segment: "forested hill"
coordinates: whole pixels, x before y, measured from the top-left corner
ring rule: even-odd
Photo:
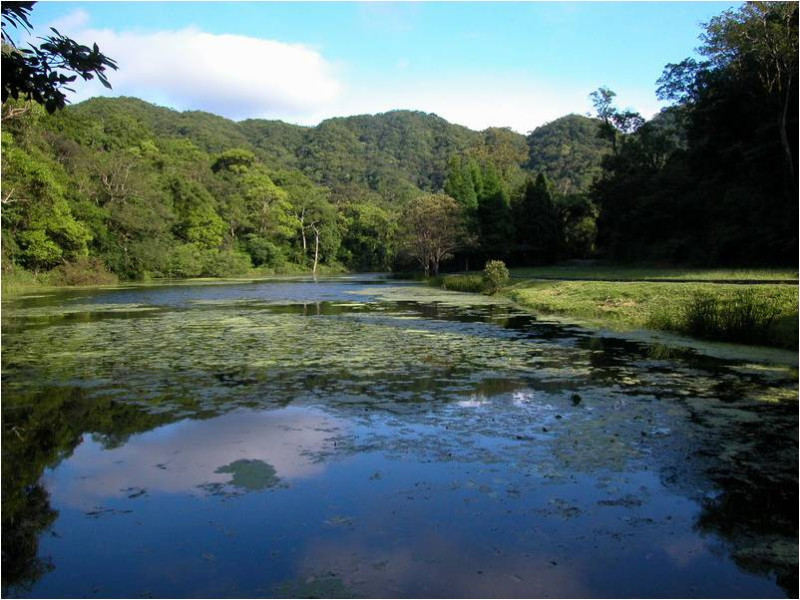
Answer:
[[[531,171],[544,173],[554,185],[555,191],[561,195],[579,192],[587,192],[593,181],[602,174],[602,159],[610,152],[610,142],[598,136],[598,120],[578,115],[570,114],[537,128],[528,135],[529,159],[527,166]]]
[[[155,106],[134,98],[95,98],[65,109],[67,113],[85,119],[87,123],[101,123],[106,131],[117,132],[119,123],[137,122],[131,129],[144,136],[187,139],[204,152],[212,154],[233,148],[245,148],[253,151],[258,158],[271,168],[299,169],[316,181],[328,185],[349,183],[364,184],[378,191],[386,181],[400,180],[424,189],[443,186],[449,155],[481,146],[484,135],[451,123],[435,115],[409,111],[394,111],[382,114],[329,119],[314,127],[305,127],[277,121],[250,119],[238,123],[212,114],[197,111],[179,112]],[[510,134],[519,139],[524,144],[523,136]]]
[[[213,114],[197,111],[180,112],[150,104],[135,98],[95,98],[65,109],[77,119],[82,119],[89,128],[101,123],[106,132],[119,133],[121,123],[135,135],[188,139],[202,151],[212,154],[233,148],[247,148],[271,168],[299,169],[314,180],[325,185],[358,184],[393,197],[398,185],[411,193],[408,183],[418,190],[442,190],[448,173],[449,159],[455,154],[470,154],[481,159],[490,159],[507,171],[517,166],[535,174],[543,171],[567,193],[587,191],[593,179],[600,173],[602,157],[609,152],[609,143],[597,136],[598,120],[578,115],[569,115],[537,128],[526,137],[504,128],[492,128],[479,132],[451,123],[436,115],[418,111],[396,110],[381,114],[341,117],[325,120],[315,127],[306,127],[273,120],[253,119],[235,122]]]
[[[796,265],[798,253],[798,3],[750,3],[723,12],[706,24],[696,58],[666,65],[654,91],[668,106],[649,121],[634,111],[615,107],[615,92],[603,86],[590,94],[597,119],[568,114],[524,136],[502,127],[475,132],[428,113],[404,111],[329,119],[312,128],[262,120],[233,121],[203,112],[176,112],[132,98],[96,98],[68,108],[59,87],[71,81],[67,76],[4,77],[2,112],[2,266],[5,274],[56,273],[48,282],[96,281],[106,276],[127,278],[213,276],[327,269],[380,270],[419,267],[427,273],[449,260],[453,268],[480,267],[491,258],[517,265],[539,264],[573,257],[711,265]],[[4,73],[38,73],[40,59],[6,51]],[[77,65],[79,73],[93,76],[117,65],[94,48],[89,63]]]
[[[750,3],[710,21],[700,51],[709,61],[686,60],[665,66],[656,95],[673,104],[649,121],[633,111],[616,108],[612,89],[600,88],[591,94],[598,120],[569,114],[524,136],[502,127],[475,132],[430,114],[408,111],[329,119],[312,128],[260,120],[236,122],[203,112],[177,112],[131,98],[95,99],[48,114],[45,106],[10,96],[3,101],[2,162],[2,264],[5,274],[49,273],[46,280],[58,283],[91,282],[113,275],[123,278],[215,276],[328,269],[375,270],[418,268],[434,272],[449,259],[449,269],[481,268],[488,259],[501,259],[512,265],[540,264],[567,258],[601,257],[622,260],[714,265],[797,265],[798,157],[797,4]]]
[[[403,209],[422,194],[445,191],[462,204],[473,246],[478,244],[478,197],[496,196],[498,209],[483,213],[483,220],[508,222],[514,201],[523,194],[526,177],[547,171],[572,182],[570,191],[583,191],[600,166],[603,142],[588,133],[599,122],[573,115],[565,119],[579,126],[562,128],[563,119],[538,129],[528,138],[505,128],[491,128],[479,133],[424,112],[404,111],[329,119],[312,128],[253,118],[238,123],[203,111],[178,112],[133,98],[94,98],[50,115],[34,104],[21,116],[4,122],[3,159],[4,190],[11,190],[3,211],[3,264],[40,272],[92,256],[121,277],[221,275],[240,273],[253,266],[272,269],[317,263],[356,269],[385,269],[394,266],[401,245],[397,235]],[[310,243],[314,226],[320,246]],[[490,235],[504,236],[501,228]]]

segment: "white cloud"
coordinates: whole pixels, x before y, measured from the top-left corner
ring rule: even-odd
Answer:
[[[73,103],[97,95],[128,95],[182,110],[203,110],[233,119],[266,118],[313,126],[325,118],[408,109],[435,113],[451,122],[479,130],[492,126],[508,126],[522,134],[568,113],[586,114],[592,110],[588,88],[544,81],[532,81],[530,72],[489,72],[443,75],[433,80],[411,75],[411,61],[403,56],[388,64],[381,81],[366,78],[356,65],[335,65],[318,51],[304,45],[229,34],[209,34],[195,28],[155,32],[127,32],[87,28],[89,14],[79,9],[51,24],[85,44],[97,42],[103,52],[118,62],[119,70],[109,75],[113,90],[109,92],[97,82],[76,82]],[[632,106],[649,118],[660,108],[655,99],[633,90],[617,89],[620,107]],[[362,12],[368,17],[384,15],[381,11],[399,9],[409,18],[416,14],[405,7],[365,5]]]
[[[312,125],[327,117],[357,114],[383,112],[395,109],[418,110],[436,114],[452,122],[480,131],[488,127],[507,127],[524,134],[546,123],[571,113],[584,115],[593,111],[588,89],[578,85],[570,86],[548,82],[532,83],[519,73],[511,76],[482,74],[469,79],[441,78],[435,81],[419,80],[412,84],[403,81],[395,85],[348,90],[339,101],[317,112],[309,113],[301,123]],[[620,88],[618,98],[620,108],[632,107],[648,119],[658,112],[659,104],[655,99],[637,92]]]
[[[84,27],[88,24],[90,17],[86,11],[82,9],[78,9],[50,23],[49,26],[61,31],[73,31]]]
[[[59,20],[64,32],[84,44],[97,43],[102,52],[117,62],[119,70],[109,75],[114,95],[129,95],[183,109],[204,110],[231,118],[264,117],[278,118],[283,115],[318,110],[336,99],[342,87],[335,75],[333,66],[318,52],[303,45],[236,35],[218,35],[206,33],[195,28],[149,33],[89,29],[85,27],[88,15],[79,11]],[[98,82],[77,83],[73,102],[97,95],[110,95]]]
[[[301,123],[312,125],[325,118],[342,115],[381,112],[396,109],[419,110],[436,114],[451,122],[479,130],[489,127],[510,127],[519,133],[525,133],[549,121],[573,112],[583,114],[592,108],[587,94],[580,90],[558,89],[552,86],[536,85],[483,76],[472,80],[440,80],[435,82],[419,81],[412,85],[402,84],[372,89],[352,90],[343,96],[340,101],[319,111],[307,114]]]

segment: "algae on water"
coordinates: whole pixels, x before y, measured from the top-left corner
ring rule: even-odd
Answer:
[[[248,491],[258,491],[277,486],[280,480],[274,467],[266,462],[259,460],[240,459],[230,464],[216,469],[215,473],[229,473],[233,475],[229,485]]]
[[[60,489],[104,504],[138,502],[135,509],[164,497],[195,496],[210,506],[229,501],[239,507],[274,501],[285,506],[330,492],[332,499],[317,512],[309,531],[327,539],[370,539],[369,521],[356,503],[340,505],[352,486],[385,514],[415,502],[419,508],[404,515],[446,515],[478,527],[504,527],[510,538],[497,542],[505,552],[525,534],[537,541],[585,535],[589,543],[613,544],[647,530],[670,534],[677,526],[650,513],[674,499],[694,519],[683,532],[702,531],[751,572],[788,573],[796,569],[796,549],[797,381],[794,367],[653,345],[650,339],[631,340],[534,318],[509,303],[490,298],[410,286],[319,286],[300,281],[314,301],[284,301],[301,293],[287,286],[272,293],[251,285],[226,292],[225,286],[181,286],[145,300],[129,289],[57,303],[52,297],[3,306],[3,390],[4,462],[22,470],[9,506],[18,506],[46,468],[58,475],[60,461],[92,477],[74,479]],[[378,590],[339,575],[322,578],[326,595]],[[768,506],[782,533],[769,530],[740,507]],[[316,580],[286,573],[297,594],[317,593]],[[59,446],[40,452],[29,445],[58,431]],[[326,565],[342,564],[351,554],[332,551]],[[444,522],[443,530],[457,536],[462,527]],[[223,554],[214,548],[215,564],[223,564]],[[132,486],[149,492],[133,499]],[[378,572],[396,574],[389,563]],[[389,531],[407,540],[413,533]],[[569,556],[548,559],[562,565]]]

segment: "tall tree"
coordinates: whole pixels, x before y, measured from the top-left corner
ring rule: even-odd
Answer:
[[[483,172],[481,192],[478,201],[477,219],[478,223],[480,249],[487,259],[505,259],[510,251],[513,240],[514,230],[509,199],[499,176],[493,165],[489,163]]]
[[[798,3],[750,2],[737,9],[726,11],[707,24],[699,50],[706,60],[687,59],[677,64],[667,65],[658,83],[658,97],[676,102],[685,115],[688,145],[685,156],[677,156],[674,167],[682,164],[685,188],[677,198],[692,198],[691,207],[704,224],[700,240],[693,241],[714,259],[729,262],[796,263],[797,249],[798,41]]]
[[[342,239],[337,226],[337,216],[336,209],[329,200],[329,189],[315,184],[300,172],[282,170],[273,174],[274,181],[288,193],[288,200],[295,230],[300,237],[301,245],[301,260],[307,264],[310,253],[312,257],[312,268],[315,275],[321,257],[334,259]]]
[[[222,243],[226,229],[226,225],[217,212],[214,200],[205,188],[194,182],[188,181],[179,177],[174,177],[170,182],[169,187],[177,220],[174,229],[175,234],[184,241],[196,244],[200,247],[207,249],[218,248]]]
[[[418,197],[410,202],[403,215],[404,230],[404,246],[408,254],[418,261],[427,277],[431,272],[438,274],[440,263],[448,258],[465,243],[466,233],[462,218],[463,210],[454,199],[444,194],[427,194]]]
[[[444,192],[459,202],[467,213],[475,213],[478,203],[478,185],[473,179],[473,169],[471,169],[470,160],[458,155],[452,155],[449,161],[448,173],[444,188]]]
[[[706,27],[706,32],[701,38],[704,43],[700,50],[717,69],[728,69],[740,75],[753,73],[765,96],[780,140],[789,181],[793,182],[796,191],[796,156],[790,140],[789,121],[793,92],[796,98],[798,70],[798,4],[794,2],[747,2],[736,10],[727,10],[721,15],[713,18]]]
[[[14,144],[4,131],[2,147],[3,199],[2,222],[6,233],[3,237],[3,245],[7,255],[34,271],[49,269],[64,261],[87,255],[88,251],[87,245],[92,236],[85,224],[76,220],[67,198],[67,190],[60,179],[63,173],[51,160],[35,149],[27,150]]]
[[[613,105],[613,100],[616,96],[616,93],[605,87],[601,87],[590,94],[597,117],[601,122],[598,132],[598,137],[608,140],[612,145],[613,153],[617,154],[617,131],[613,124],[613,119],[617,109]]]
[[[396,236],[398,227],[397,216],[384,209],[375,201],[369,202],[369,196],[355,199],[341,207],[341,215],[344,220],[344,232],[339,252],[340,259],[347,267],[360,271],[386,271],[392,268],[396,252]]]
[[[559,255],[562,244],[558,213],[553,200],[552,189],[545,175],[540,173],[535,180],[529,178],[526,183],[522,197],[515,206],[514,219],[517,248],[526,262],[540,263],[554,261]]]

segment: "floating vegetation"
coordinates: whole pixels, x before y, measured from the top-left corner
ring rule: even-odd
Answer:
[[[273,466],[261,460],[253,460],[241,459],[230,464],[216,469],[215,473],[229,473],[233,475],[229,485],[248,491],[258,491],[277,486],[280,481]]]
[[[45,306],[26,308],[15,308],[10,316],[14,318],[47,317],[62,317],[83,314],[89,314],[96,315],[104,313],[129,313],[159,311],[160,307],[137,304],[95,304],[72,304],[65,306],[56,307],[50,306]]]
[[[322,574],[315,576],[310,576],[306,578],[285,582],[275,588],[272,597],[283,598],[356,598],[360,597],[350,589],[334,574]]]
[[[476,306],[501,306],[505,305],[513,306],[512,302],[508,300],[476,294],[467,294],[430,287],[414,286],[382,286],[378,288],[371,288],[352,291],[352,294],[373,296],[382,301],[397,302],[408,301],[430,303],[439,303],[451,306],[463,307]]]
[[[534,318],[506,302],[425,288],[336,282],[230,286],[187,286],[128,289],[4,306],[3,388],[4,478],[4,523],[41,523],[21,531],[20,548],[35,548],[38,539],[59,568],[42,576],[41,596],[53,580],[82,596],[92,591],[67,578],[75,545],[102,532],[132,532],[125,544],[81,545],[87,560],[130,563],[131,578],[142,585],[155,564],[179,563],[176,588],[158,590],[164,596],[201,588],[217,595],[304,597],[483,595],[608,595],[606,588],[579,589],[570,582],[654,568],[644,557],[681,539],[690,544],[705,586],[695,594],[732,594],[751,579],[706,569],[709,555],[766,579],[750,590],[754,596],[774,594],[773,577],[791,594],[796,567],[797,368],[753,359],[741,361],[606,335]],[[659,563],[677,596],[685,564]],[[55,520],[72,533],[66,538],[35,537]],[[282,301],[302,294],[296,285],[312,291],[313,302]],[[635,587],[644,596],[657,592],[643,579]],[[771,507],[756,519],[752,506]],[[170,540],[164,530],[185,532]],[[570,572],[549,580],[541,574]],[[679,560],[689,555],[676,545]]]

